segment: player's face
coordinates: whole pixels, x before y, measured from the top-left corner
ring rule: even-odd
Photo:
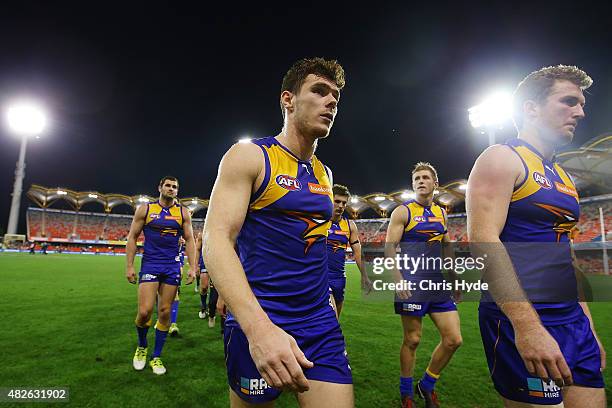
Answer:
[[[337,113],[337,108],[340,96],[340,92],[335,83],[327,79],[312,74],[308,74],[298,94],[294,96],[294,115],[298,129],[305,134],[311,134],[318,138],[322,138],[327,137],[330,131]]]
[[[178,191],[178,185],[177,181],[165,180],[163,184],[159,187],[159,191],[162,198],[165,199],[173,199],[177,197]]]
[[[428,170],[419,170],[412,175],[413,190],[417,195],[426,196],[432,195],[434,191],[438,186],[438,183],[434,179],[432,173]]]
[[[345,211],[348,200],[348,196],[344,195],[334,195],[334,219],[337,219],[341,217]]]
[[[557,146],[561,146],[571,142],[573,138],[578,121],[584,118],[585,114],[584,112],[585,98],[581,89],[576,85],[569,81],[563,80],[557,80],[554,85],[550,94],[543,105],[538,105],[536,109],[537,114],[536,123],[541,135],[549,142]]]

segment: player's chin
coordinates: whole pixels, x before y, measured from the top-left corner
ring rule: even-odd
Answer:
[[[328,137],[331,129],[331,123],[328,127],[328,125],[319,125],[315,127],[314,126],[313,132],[315,136],[315,138],[320,139]]]

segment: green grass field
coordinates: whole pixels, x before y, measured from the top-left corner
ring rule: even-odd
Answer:
[[[92,407],[181,406],[228,407],[228,398],[222,340],[218,327],[209,330],[205,320],[198,320],[199,298],[191,286],[183,288],[178,320],[181,336],[168,339],[162,357],[169,372],[164,376],[155,376],[148,367],[144,372],[135,372],[130,364],[137,340],[133,322],[136,310],[136,286],[128,284],[124,278],[124,257],[68,255],[36,255],[0,253],[0,305],[5,317],[0,343],[3,356],[0,387],[38,388],[43,387],[70,387],[70,405]],[[346,300],[341,320],[354,377],[356,403],[358,407],[398,407],[399,348],[401,341],[401,324],[391,304],[369,301],[360,295],[358,275],[354,266],[349,266]],[[465,302],[459,306],[464,343],[444,372],[437,386],[444,407],[499,407],[500,403],[492,387],[479,335],[476,302]],[[598,303],[591,305],[599,335],[612,354],[612,303]],[[423,339],[418,351],[416,375],[420,376],[438,339],[437,332],[429,319],[425,319]],[[295,398],[285,392],[278,401],[278,407],[296,406]],[[612,384],[611,368],[605,373],[607,384]],[[151,330],[149,340],[152,344],[154,335]],[[608,388],[608,399],[612,401],[612,394]],[[22,407],[29,404],[13,404]]]

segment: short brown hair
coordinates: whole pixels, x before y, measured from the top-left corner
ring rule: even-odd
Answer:
[[[529,74],[518,85],[513,96],[513,106],[514,110],[513,117],[516,126],[519,131],[523,124],[523,106],[526,101],[532,100],[540,104],[544,103],[549,95],[552,88],[557,80],[564,80],[569,81],[577,86],[582,90],[588,89],[592,85],[593,81],[590,76],[576,66],[560,65],[542,68]]]
[[[345,74],[343,68],[337,60],[329,60],[319,57],[307,58],[301,59],[294,63],[284,76],[281,88],[281,92],[288,91],[294,94],[297,94],[304,82],[307,76],[311,74],[325,78],[335,83],[340,90],[345,86]],[[284,116],[284,110],[281,103],[281,108]]]
[[[438,182],[438,177],[436,169],[428,162],[417,162],[412,171],[412,175],[414,175],[417,171],[426,170],[430,172],[435,182]]]
[[[177,183],[177,187],[179,183],[177,178],[172,176],[166,176],[162,178],[159,183],[159,187],[162,187],[165,182],[165,181],[170,180],[170,181],[174,181]]]
[[[332,190],[334,195],[350,196],[350,194],[349,190],[346,186],[338,184],[335,184]]]

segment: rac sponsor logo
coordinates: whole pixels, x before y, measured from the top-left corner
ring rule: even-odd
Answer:
[[[534,181],[543,188],[549,190],[553,187],[552,186],[550,180],[545,176],[538,172],[533,172],[532,176],[533,176]]]
[[[276,178],[276,183],[281,187],[287,190],[292,191],[300,191],[302,188],[301,182],[296,178],[291,176],[285,175],[278,175]]]
[[[558,398],[560,395],[560,389],[553,380],[543,380],[540,378],[527,377],[527,383],[528,387],[530,396],[544,398]]]
[[[155,279],[158,278],[154,275],[150,274],[143,274],[141,278],[142,281],[146,281]]]
[[[573,188],[564,184],[558,183],[560,182],[555,182],[555,186],[556,190],[562,193],[569,195],[573,197],[578,198],[577,190]]]
[[[330,186],[312,183],[308,182],[309,191],[312,193],[316,194],[327,195],[331,194],[332,190],[331,190]]]
[[[243,394],[250,395],[263,395],[266,389],[271,388],[267,384],[265,380],[262,378],[248,379],[250,378],[241,377],[240,382],[240,390]]]

